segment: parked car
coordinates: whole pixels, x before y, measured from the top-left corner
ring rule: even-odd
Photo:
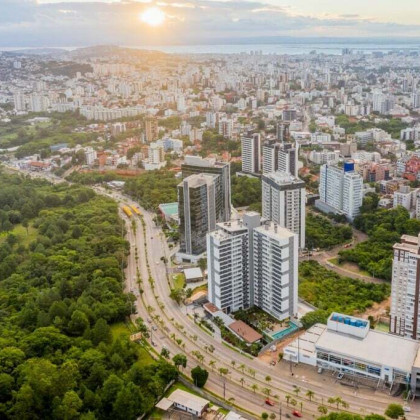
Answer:
[[[265,401],[266,404],[270,406],[274,406],[275,404],[274,402],[267,398]]]
[[[302,414],[297,410],[295,410],[292,412],[293,416],[301,418],[299,417],[302,417]]]

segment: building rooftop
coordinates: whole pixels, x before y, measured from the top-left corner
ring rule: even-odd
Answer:
[[[168,406],[168,402],[163,400],[167,400],[171,402],[171,403],[175,403],[183,406],[193,410],[196,412],[200,413],[209,405],[209,401],[205,399],[190,393],[181,389],[176,389],[166,398],[160,401],[159,404],[163,402],[163,406],[167,407],[166,410],[170,408],[172,404]]]
[[[201,173],[199,174],[194,174],[189,176],[182,181],[178,186],[179,186],[183,187],[186,182],[188,183],[188,187],[191,188],[199,187],[204,185],[208,185],[214,182],[214,181],[217,176],[218,175],[213,174]]]
[[[251,344],[258,341],[262,339],[262,335],[260,334],[241,320],[236,320],[227,327],[239,336],[245,341]]]
[[[263,175],[263,179],[268,179],[272,181],[278,185],[285,185],[296,184],[303,185],[304,183],[303,181],[287,172],[275,171],[277,172],[271,172],[267,174]]]
[[[326,329],[320,336],[316,343],[317,349],[322,349],[352,358],[360,359],[369,362],[398,369],[405,372],[410,372],[417,355],[419,343],[413,340],[386,333],[370,330],[364,339],[351,335],[337,332]]]
[[[294,236],[296,236],[296,234],[289,230],[280,226],[277,224],[271,221],[267,221],[264,225],[261,226],[256,228],[255,231],[257,231],[278,239],[288,239]]]
[[[198,279],[196,278],[203,278],[203,274],[201,269],[198,267],[194,268],[192,268],[184,269],[184,273],[186,281]]]

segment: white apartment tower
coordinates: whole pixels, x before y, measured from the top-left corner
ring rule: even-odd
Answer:
[[[278,153],[278,168],[275,169],[284,172],[289,173],[295,177],[298,177],[298,144],[297,142],[295,148],[292,143],[282,143]]]
[[[391,297],[390,324],[390,332],[415,339],[420,339],[419,307],[420,287],[420,237],[403,235],[400,243],[394,245],[393,250],[394,254],[393,259]]]
[[[298,292],[298,236],[289,230],[280,227],[273,222],[269,222],[253,230],[253,249],[252,253],[253,263],[253,304],[279,320],[297,316]]]
[[[298,145],[295,146],[291,143],[281,143],[270,141],[264,143],[262,150],[262,154],[263,166],[262,170],[263,174],[266,174],[277,171],[287,172],[296,177],[298,176]]]
[[[262,216],[267,219],[271,220],[280,226],[288,229],[297,234],[299,238],[299,246],[302,250],[305,246],[305,208],[306,198],[305,183],[301,180],[287,173],[278,171],[263,175],[262,180]]]
[[[362,176],[355,172],[353,162],[346,162],[343,169],[336,166],[326,165],[322,166],[320,172],[320,180],[319,187],[320,199],[316,201],[316,207],[322,211],[327,213],[331,212],[337,214],[344,214],[349,220],[353,220],[360,212],[360,208],[362,204],[363,196],[363,180]]]
[[[231,222],[219,223],[216,230],[207,235],[208,287],[208,300],[224,312],[229,313],[254,306],[259,307],[276,318],[282,320],[296,315],[297,311],[298,263],[298,236],[288,230],[280,227],[273,222],[262,219],[258,213],[250,212],[244,215],[242,220],[232,220]]]
[[[280,148],[280,143],[272,142],[265,142],[262,147],[262,173],[267,174],[278,170],[278,156]]]
[[[261,150],[261,139],[259,134],[254,134],[250,137],[241,137],[242,155],[242,172],[247,173],[259,173],[261,169],[261,160],[260,156]]]

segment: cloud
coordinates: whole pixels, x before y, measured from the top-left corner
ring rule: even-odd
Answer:
[[[420,36],[420,25],[405,25],[392,22],[378,22],[373,19],[355,14],[332,14],[306,15],[289,7],[270,4],[255,0],[246,1],[238,0],[101,0],[92,1],[22,0],[0,0],[0,46],[81,46],[108,43],[133,46],[175,44],[191,44],[205,42],[216,42],[220,39],[236,41],[242,38],[282,36],[308,37],[315,36],[347,37],[368,36]],[[138,16],[145,9],[154,6],[160,7],[168,18],[163,26],[156,28],[150,28],[140,22]]]

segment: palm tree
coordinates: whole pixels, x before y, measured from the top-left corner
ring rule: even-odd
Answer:
[[[290,402],[290,403],[292,406],[296,406],[297,405],[297,401],[295,399],[291,399]]]
[[[243,388],[244,384],[245,380],[242,376],[239,381],[240,381]]]
[[[242,372],[243,374],[246,366],[245,365],[245,363],[244,365],[243,363],[239,365],[239,368]]]
[[[263,394],[267,396],[268,397],[270,396],[271,392],[272,391],[268,388],[263,388],[262,390]]]
[[[311,401],[315,394],[313,391],[309,390],[306,393],[306,395],[309,399]]]
[[[272,379],[271,376],[267,375],[265,378],[265,380],[268,384]]]
[[[336,399],[335,397],[332,397],[328,398],[327,402],[331,405],[335,404],[336,403]]]
[[[213,369],[216,363],[216,361],[212,360],[209,362],[209,365],[212,369],[213,372]]]
[[[258,388],[258,385],[257,384],[253,384],[252,383],[251,388],[254,392],[255,393]]]
[[[289,404],[291,397],[290,395],[286,395],[285,397],[287,404],[288,407],[289,405]]]
[[[232,367],[235,368],[236,362],[237,361],[233,360],[231,362]]]
[[[324,415],[326,415],[328,411],[328,408],[326,406],[322,405],[318,406],[318,412],[319,412]]]
[[[256,372],[254,369],[250,368],[249,367],[248,371],[251,376],[255,378]]]

